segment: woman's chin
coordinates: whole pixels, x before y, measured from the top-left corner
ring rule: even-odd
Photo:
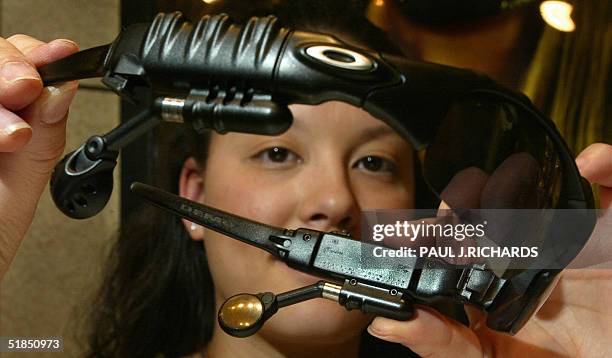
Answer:
[[[324,345],[329,345],[355,339],[365,327],[372,318],[357,311],[348,311],[336,302],[321,298],[317,298],[282,308],[267,321],[259,333],[270,341],[303,341],[304,339]],[[322,280],[322,278],[295,270],[289,267],[283,262],[271,256],[264,259],[265,266],[257,265],[250,270],[248,275],[236,277],[235,283],[239,282],[229,294],[231,296],[239,292],[249,292],[253,293],[268,292],[278,294],[310,285]],[[251,262],[257,262],[256,258],[251,257]],[[242,286],[242,290],[235,289]]]
[[[291,290],[310,285],[322,280],[320,277],[299,271],[287,266],[287,264],[275,258],[273,258],[272,268],[275,281],[282,285],[284,290]]]
[[[273,340],[288,341],[300,341],[307,339],[320,345],[327,345],[338,344],[359,337],[360,332],[364,329],[372,318],[357,311],[348,311],[335,302],[323,299],[315,299],[282,308],[266,322],[261,332],[265,336]]]
[[[336,302],[321,298],[317,298],[279,309],[279,311],[267,321],[262,329],[261,334],[271,339],[287,341],[307,338],[314,339],[323,344],[331,344],[345,341],[358,336],[372,318],[357,311],[348,311]],[[289,267],[283,262],[270,256],[268,275],[271,276],[266,279],[270,286],[264,290],[277,294],[310,285],[322,280],[322,278],[295,270]]]

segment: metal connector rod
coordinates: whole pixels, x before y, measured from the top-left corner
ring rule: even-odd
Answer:
[[[331,300],[337,302],[339,301],[340,294],[341,292],[342,286],[328,282],[325,282],[323,286],[323,290],[322,295],[323,298]]]
[[[183,114],[183,110],[185,105],[185,99],[168,97],[164,97],[161,102],[161,116],[163,120],[167,122],[180,123],[184,122]]]
[[[119,151],[137,138],[148,132],[161,122],[158,115],[151,109],[147,109],[111,131],[104,135],[104,150],[113,151]],[[96,150],[88,145],[86,149],[89,154],[95,154]]]
[[[295,304],[309,300],[322,297],[322,293],[324,289],[324,285],[328,283],[324,281],[318,281],[317,283],[307,286],[286,292],[277,295],[276,297],[278,308],[280,308]]]

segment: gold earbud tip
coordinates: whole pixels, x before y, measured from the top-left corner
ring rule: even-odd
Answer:
[[[247,329],[258,323],[258,322],[262,317],[264,312],[262,303],[257,296],[249,294],[239,294],[228,299],[222,306],[218,315],[220,322],[228,328],[236,330]]]

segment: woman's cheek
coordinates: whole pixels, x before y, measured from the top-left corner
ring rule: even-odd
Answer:
[[[270,256],[266,252],[250,246],[212,231],[208,230],[205,233],[205,245],[209,266],[215,285],[218,294],[225,299],[235,294],[243,292],[255,292],[267,290],[263,283],[268,275]]]
[[[273,178],[246,170],[242,167],[239,175],[225,175],[221,174],[233,171],[220,171],[219,175],[206,178],[205,183],[203,203],[265,224],[285,227],[292,219],[295,208],[295,196],[292,192],[291,180],[283,180],[277,176]],[[269,254],[261,250],[207,229],[205,236],[205,244],[210,268],[217,290],[221,297],[226,298],[241,292],[263,292],[271,290],[270,281],[273,277],[274,260]]]
[[[361,210],[390,209],[405,209],[414,207],[414,199],[412,183],[408,181],[402,182],[386,182],[379,180],[367,179],[353,180],[353,185],[358,202]]]
[[[204,193],[204,203],[235,214],[241,216],[270,225],[283,226],[290,222],[296,206],[292,180],[281,173],[267,173],[261,170],[255,170],[247,166],[243,166],[235,171],[221,171],[237,173],[234,175],[223,175],[207,178]]]
[[[293,210],[291,210],[291,193],[283,192],[281,188],[277,186],[275,191],[268,188],[256,187],[250,188],[246,186],[235,185],[222,197],[215,200],[210,205],[216,206],[222,209],[243,217],[270,225],[283,226],[287,221]]]

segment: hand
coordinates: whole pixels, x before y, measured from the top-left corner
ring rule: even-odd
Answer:
[[[16,35],[6,39],[0,38],[0,229],[0,280],[7,270],[17,250],[31,223],[38,202],[42,192],[46,186],[54,166],[63,152],[66,139],[66,120],[69,106],[76,92],[77,81],[44,88],[36,68],[64,57],[78,51],[77,44],[67,40],[56,40],[46,43],[25,35]]]
[[[595,357],[612,356],[612,270],[578,269],[570,269],[563,272],[556,288],[537,314],[514,336],[497,332],[486,327],[483,313],[471,307],[465,307],[471,322],[469,328],[427,307],[419,307],[413,320],[404,322],[396,321],[380,317],[376,318],[368,328],[369,333],[384,340],[403,344],[422,356],[431,357],[441,357],[456,356],[465,358],[486,356],[521,357]],[[610,208],[612,197],[612,146],[599,143],[590,146],[579,155],[576,161],[582,176],[591,182],[600,185],[600,200],[602,208]]]

